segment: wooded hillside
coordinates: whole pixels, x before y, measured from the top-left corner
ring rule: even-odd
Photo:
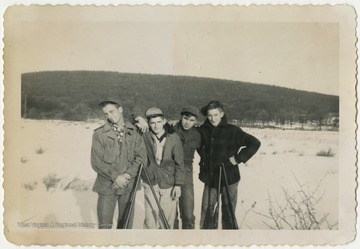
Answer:
[[[142,110],[152,106],[157,106],[163,109],[169,119],[177,118],[182,106],[187,105],[203,106],[211,100],[218,100],[223,102],[229,120],[235,120],[241,122],[258,122],[267,123],[271,121],[282,124],[289,122],[303,122],[312,121],[321,123],[330,115],[338,115],[339,109],[339,97],[335,96],[296,90],[282,87],[218,79],[182,76],[135,74],[127,73],[96,71],[46,71],[40,72],[26,73],[22,75],[22,117],[36,119],[56,119],[82,121],[102,117],[96,105],[107,96],[119,96],[127,116],[135,106]]]

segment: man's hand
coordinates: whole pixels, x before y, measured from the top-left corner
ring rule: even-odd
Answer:
[[[129,174],[125,173],[123,174],[118,176],[113,184],[113,189],[123,188],[126,187],[129,182],[129,181],[131,178],[131,176]]]
[[[181,187],[179,186],[174,186],[171,192],[172,201],[173,200],[174,200],[178,199],[181,195]]]
[[[230,159],[229,157],[230,162],[234,165],[238,165],[238,164],[234,156],[233,155]]]
[[[136,123],[135,124],[143,133],[148,131],[149,130],[149,126],[147,121],[142,117],[139,116],[135,118]]]

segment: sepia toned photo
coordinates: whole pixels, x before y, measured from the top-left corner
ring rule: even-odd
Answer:
[[[350,5],[315,5],[185,6],[118,6],[21,5],[8,7],[4,15],[4,215],[4,235],[8,241],[17,245],[180,245],[342,245],[354,241],[356,220],[356,121],[356,12]]]

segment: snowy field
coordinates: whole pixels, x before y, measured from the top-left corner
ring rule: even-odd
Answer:
[[[263,144],[256,155],[245,165],[240,165],[242,179],[239,184],[238,203],[236,214],[240,229],[301,229],[301,219],[296,219],[294,213],[303,215],[305,220],[313,214],[315,220],[313,229],[337,229],[338,215],[338,132],[322,131],[307,131],[256,129],[243,129],[247,132],[257,137]],[[66,223],[76,223],[78,228],[97,223],[96,208],[97,194],[91,191],[96,175],[90,165],[90,154],[92,133],[101,123],[91,123],[75,122],[22,120],[21,127],[22,143],[18,145],[19,150],[15,154],[20,157],[11,167],[19,176],[12,180],[12,187],[20,196],[21,203],[14,203],[13,211],[21,217],[23,222],[49,223],[53,222],[59,225]],[[197,164],[199,160],[197,155],[194,168],[196,228],[199,228],[201,198],[203,185],[198,179],[198,169]],[[137,194],[135,210],[134,228],[142,229],[144,216],[144,199],[142,189]]]

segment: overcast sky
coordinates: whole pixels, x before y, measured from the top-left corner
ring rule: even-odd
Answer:
[[[59,8],[39,7],[23,7],[9,12],[6,20],[11,24],[11,30],[5,28],[5,45],[10,44],[16,47],[16,52],[9,53],[20,72],[27,72],[49,70],[99,70],[141,73],[199,76],[268,84],[335,95],[339,95],[339,25],[335,22],[322,22],[314,21],[313,17],[287,19],[283,11],[277,12],[270,10],[265,11],[237,9],[223,9],[206,8],[205,12],[195,8],[185,11],[174,8],[160,9],[143,8],[143,9],[95,8],[63,7]],[[276,16],[284,17],[276,20]]]

